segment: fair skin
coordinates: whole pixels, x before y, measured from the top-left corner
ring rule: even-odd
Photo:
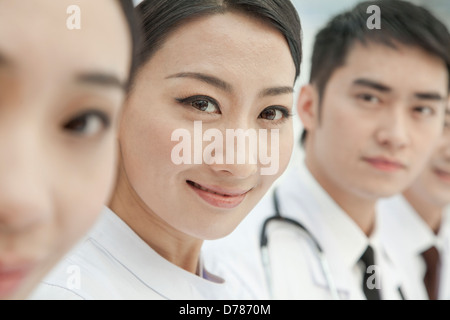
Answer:
[[[441,223],[444,210],[450,203],[450,108],[447,109],[444,132],[436,149],[426,167],[419,177],[404,193],[405,197],[417,212],[437,235]]]
[[[379,198],[393,195],[406,189],[419,174],[433,150],[442,132],[448,80],[447,71],[443,61],[417,48],[400,45],[395,49],[371,42],[367,47],[357,43],[352,48],[347,57],[346,63],[331,75],[322,98],[320,120],[318,92],[314,85],[308,85],[303,88],[299,97],[298,110],[303,123],[308,132],[305,148],[307,167],[321,185],[337,203],[356,223],[367,235],[371,234],[375,219],[375,203]]]
[[[131,57],[131,43],[127,23],[117,1],[76,1],[82,9],[82,30],[70,31],[66,28],[67,8],[72,2],[47,0],[22,2],[1,0],[0,5],[0,150],[3,150],[0,161],[0,299],[24,299],[40,280],[92,225],[112,191],[117,150],[115,136],[119,113],[125,96],[124,85],[128,80]],[[110,33],[115,37],[104,37]]]
[[[195,19],[185,23],[168,36],[164,44],[141,69],[136,80],[136,85],[125,108],[120,130],[121,161],[118,182],[110,207],[151,247],[164,258],[189,272],[196,273],[202,240],[220,238],[230,233],[262,197],[287,166],[292,152],[293,140],[292,121],[288,115],[292,110],[295,67],[285,38],[274,28],[256,19],[237,13],[224,13]],[[193,134],[193,121],[202,121],[204,131],[215,128],[225,134],[226,129],[279,129],[279,171],[273,175],[261,175],[260,170],[263,165],[258,161],[255,165],[248,161],[243,164],[232,163],[228,164],[174,164],[170,153],[178,141],[171,141],[171,134],[182,127]]]

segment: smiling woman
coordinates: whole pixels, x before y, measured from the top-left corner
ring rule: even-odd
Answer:
[[[239,293],[228,292],[226,282],[204,270],[200,252],[203,240],[220,238],[230,233],[251,210],[285,169],[290,159],[293,145],[293,129],[291,116],[293,105],[293,88],[300,69],[301,54],[300,21],[294,8],[289,0],[182,0],[178,1],[148,0],[141,3],[137,9],[143,21],[144,37],[137,77],[124,111],[119,133],[120,153],[119,177],[112,200],[105,210],[101,220],[88,237],[54,272],[36,294],[37,298],[130,299],[160,299],[239,298]],[[280,165],[272,175],[262,175],[260,170],[269,165],[266,161],[254,161],[252,154],[245,155],[244,161],[238,161],[239,154],[233,150],[234,161],[213,161],[194,163],[173,163],[171,156],[178,142],[172,140],[172,133],[182,130],[195,139],[195,124],[200,122],[203,129],[226,136],[226,131],[275,130],[279,133],[279,147],[267,146],[267,153],[275,153]],[[67,288],[67,268],[74,264],[81,268],[82,288]],[[202,156],[208,146],[194,146],[194,157]],[[219,160],[218,149],[208,153]]]
[[[70,31],[65,24],[66,8],[70,6],[70,1],[14,1],[0,0],[0,151],[0,292],[0,299],[25,299],[40,280],[87,231],[101,212],[102,205],[111,195],[115,175],[117,123],[130,78],[133,61],[132,46],[136,29],[131,1],[93,1],[81,0],[76,2],[83,8],[84,27],[80,30]]]

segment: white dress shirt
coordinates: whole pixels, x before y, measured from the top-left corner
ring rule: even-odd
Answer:
[[[207,272],[201,260],[199,273],[202,277],[193,274],[171,263],[159,255],[150,247],[124,222],[108,208],[105,208],[98,222],[83,241],[51,272],[32,295],[30,299],[93,299],[97,300],[136,299],[172,299],[176,300],[217,299],[230,299],[231,295],[227,290],[226,284],[222,279]]]
[[[435,245],[440,254],[441,262],[441,271],[439,299],[450,299],[450,209],[449,207],[444,214],[438,235],[437,236],[403,196],[399,195],[379,202],[380,224],[381,222],[383,232],[381,237],[394,262],[398,267],[402,274],[405,293],[412,299],[419,300],[428,299],[428,295],[423,280],[426,270],[426,265],[422,256],[422,252]]]
[[[319,261],[316,248],[310,236],[296,226],[280,222],[271,222],[268,227],[269,241],[268,247],[270,266],[270,271],[263,267],[260,245],[261,231],[264,221],[275,214],[272,192],[269,192],[257,206],[231,234],[223,239],[205,242],[204,249],[205,264],[208,268],[236,285],[245,288],[249,299],[331,299],[330,286]],[[340,298],[356,300],[365,298],[362,288],[363,271],[359,260],[369,243],[375,251],[376,272],[379,277],[382,299],[400,299],[399,289],[401,281],[379,239],[379,233],[376,229],[369,239],[356,224],[334,201],[317,182],[302,162],[285,175],[278,184],[277,190],[281,215],[299,222],[304,225],[324,250],[332,278]]]

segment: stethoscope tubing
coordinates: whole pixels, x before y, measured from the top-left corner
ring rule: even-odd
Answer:
[[[276,188],[273,192],[273,202],[275,211],[274,215],[266,219],[263,223],[260,236],[260,241],[261,257],[270,294],[273,296],[273,288],[269,255],[268,250],[268,239],[267,228],[271,221],[278,221],[290,224],[295,226],[302,230],[311,240],[313,242],[317,256],[319,260],[324,276],[329,287],[330,293],[333,299],[337,300],[340,299],[335,283],[333,279],[329,265],[324,252],[318,241],[306,227],[298,221],[282,216],[280,211],[278,198]]]

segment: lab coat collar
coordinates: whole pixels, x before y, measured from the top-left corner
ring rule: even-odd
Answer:
[[[450,205],[448,205],[444,210],[440,229],[438,235],[438,242],[442,249],[447,248],[447,252],[450,252],[448,247],[450,244]]]
[[[308,169],[304,161],[299,168],[300,175],[303,177],[305,183],[309,186],[318,205],[317,218],[321,220],[319,223],[326,226],[326,232],[332,236],[319,235],[319,240],[327,254],[334,258],[343,260],[345,264],[345,268],[350,268],[357,263],[369,243],[369,239],[359,227],[322,187],[313,176]]]
[[[315,179],[303,161],[292,168],[293,172],[287,175],[285,183],[281,183],[279,187],[280,207],[283,215],[302,222],[305,226],[314,236],[325,252],[330,265],[331,272],[338,290],[344,296],[349,294],[351,279],[349,271],[355,266],[369,243],[369,239],[356,224],[337,204]],[[314,279],[317,284],[324,287],[329,286],[319,264],[311,267]],[[300,208],[296,210],[292,208]]]
[[[211,275],[201,266],[202,273],[207,276],[210,281],[195,275],[171,263],[159,255],[149,246],[123,221],[112,211],[105,206],[99,224],[90,235],[92,240],[94,241],[111,255],[117,262],[122,264],[133,274],[151,289],[167,299],[201,299],[208,296],[212,297],[217,293],[221,294],[224,289],[224,281],[216,276]],[[202,258],[199,263],[203,263]]]
[[[388,241],[396,241],[405,253],[411,256],[419,256],[432,245],[442,246],[437,243],[437,239],[432,230],[409,203],[402,195],[398,195],[379,201],[380,223],[382,227],[384,235]]]

